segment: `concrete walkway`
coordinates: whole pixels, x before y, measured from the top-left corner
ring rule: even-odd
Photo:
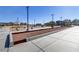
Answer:
[[[75,52],[79,51],[79,26],[75,26],[75,27],[70,28],[56,33],[45,36],[34,40],[30,41],[26,43],[23,43],[16,45],[15,46],[10,48],[9,51],[12,52]]]
[[[7,49],[8,48],[6,48],[8,43],[7,42],[9,41],[7,41],[9,37],[6,37],[9,35],[9,31],[2,29],[0,29],[0,52],[4,52],[5,51],[6,53]]]

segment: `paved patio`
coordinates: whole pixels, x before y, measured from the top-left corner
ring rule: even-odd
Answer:
[[[9,51],[12,52],[75,52],[79,51],[79,26],[74,26],[76,27],[69,28],[59,32],[52,34],[42,37],[39,38],[25,43],[23,43],[16,45],[15,46],[10,48]]]

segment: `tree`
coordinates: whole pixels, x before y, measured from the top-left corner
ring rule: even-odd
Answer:
[[[57,22],[56,20],[56,25],[62,25],[62,23],[63,21],[58,20]]]
[[[42,24],[40,23],[38,23],[34,26],[42,26]]]
[[[55,22],[53,21],[51,21],[43,24],[46,26],[51,26],[53,29],[53,27],[55,24]]]
[[[66,19],[63,21],[63,25],[69,27],[73,24],[72,23],[70,19]]]
[[[26,25],[26,23],[21,22],[20,25]]]
[[[63,26],[63,21],[58,20],[57,22],[56,20],[56,25],[59,26],[63,27],[64,25]]]
[[[79,19],[74,19],[72,22],[73,25],[79,25]]]

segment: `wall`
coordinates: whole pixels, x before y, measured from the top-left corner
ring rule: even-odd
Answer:
[[[22,32],[18,32],[12,33],[13,41],[13,42],[17,42],[25,39],[30,37],[38,35],[49,32],[59,29],[62,29],[58,27],[59,28],[53,28],[55,29],[50,28],[46,29],[35,30],[27,32],[27,31]]]

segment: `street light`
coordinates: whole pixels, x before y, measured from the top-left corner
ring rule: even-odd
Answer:
[[[61,22],[62,21],[62,17],[60,17]]]
[[[27,11],[27,31],[29,31],[29,6],[26,7]]]
[[[52,22],[54,18],[54,14],[51,14],[52,18]]]
[[[19,25],[20,24],[19,19],[19,17],[17,17],[17,25]]]
[[[52,18],[52,29],[53,27],[53,26],[54,14],[51,14]]]
[[[61,18],[60,16],[61,24],[61,28],[63,25],[62,16]]]
[[[16,30],[18,31],[20,26],[19,19],[17,16],[16,25]]]
[[[34,28],[35,26],[35,22],[36,20],[34,18]]]

